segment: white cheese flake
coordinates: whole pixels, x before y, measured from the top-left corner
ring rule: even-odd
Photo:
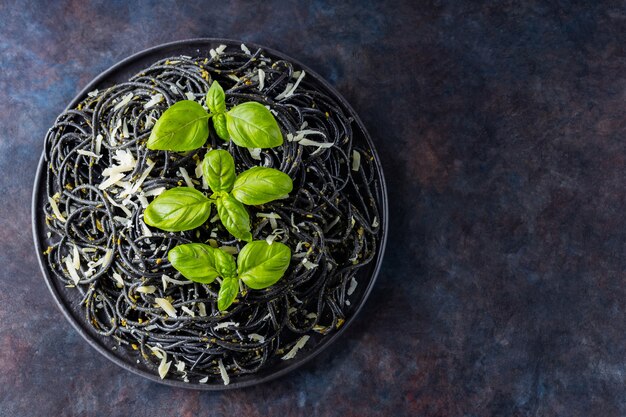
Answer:
[[[190,92],[185,92],[185,96],[187,100],[194,101],[195,101],[195,97],[194,93]]]
[[[357,150],[353,150],[352,153],[352,171],[359,171],[360,167],[361,155]]]
[[[159,93],[156,94],[151,96],[149,101],[144,104],[144,109],[148,109],[154,106],[159,103],[163,100],[163,95]]]
[[[206,317],[207,315],[206,311],[206,307],[204,303],[203,302],[199,302],[197,305],[200,317]]]
[[[215,325],[213,329],[216,330],[222,329],[225,328],[232,326],[234,327],[238,327],[239,325],[240,324],[232,321],[226,321],[228,322],[223,322],[216,325]]]
[[[117,183],[126,175],[123,173],[117,173],[112,175],[108,178],[108,179],[101,183],[98,187],[100,190],[104,190]]]
[[[334,142],[319,142],[304,138],[305,139],[301,139],[298,143],[303,146],[315,146],[319,149],[317,149],[310,155],[316,155],[320,153],[323,149],[330,148],[334,146]]]
[[[49,197],[48,196],[48,200],[52,210],[57,219],[62,222],[65,223],[66,221],[65,217],[62,215],[55,200],[53,198]]]
[[[155,301],[159,307],[163,309],[168,315],[169,316],[176,319],[177,315],[176,310],[168,300],[163,298],[155,298]]]
[[[272,230],[276,230],[278,228],[277,219],[281,219],[281,217],[277,214],[273,212],[269,212],[271,213],[257,213],[256,216],[262,218],[266,218],[269,220]]]
[[[96,89],[92,91],[87,94],[89,98],[90,97],[96,97],[98,95],[99,91],[100,90]]]
[[[103,137],[101,134],[98,134],[95,139],[95,152],[97,155],[101,155],[101,148]]]
[[[148,158],[147,163],[148,167],[146,169],[134,185],[130,191],[130,195],[134,195],[139,189],[152,170],[156,163]]]
[[[156,121],[156,120],[154,117],[153,113],[150,113],[150,115],[148,115],[147,114],[144,128],[147,130],[153,127]]]
[[[295,92],[295,91],[305,76],[306,75],[305,71],[301,71],[299,74],[295,71],[293,75],[298,77],[296,81],[292,86],[289,82],[289,84],[287,84],[287,88],[278,96],[277,95],[276,100],[279,100],[285,98],[291,97]]]
[[[251,55],[251,51],[249,49],[246,45],[242,43],[240,46],[241,50],[247,55]]]
[[[252,333],[248,335],[248,338],[251,340],[257,341],[261,343],[264,343],[265,341],[265,337],[261,335],[254,333]]]
[[[110,203],[116,207],[120,208],[128,217],[127,221],[128,219],[129,221],[131,216],[132,218],[132,213],[128,208],[123,205],[118,203],[111,197],[106,193],[105,192],[105,196]],[[126,219],[124,218],[119,218],[122,219]],[[114,217],[118,217],[120,216],[116,216]]]
[[[140,293],[151,294],[155,292],[156,291],[156,287],[151,285],[149,286],[140,286],[136,287],[135,291]]]
[[[167,353],[163,350],[157,347],[149,347],[154,355],[161,360],[158,368],[158,372],[161,379],[164,379],[169,371],[172,362],[167,360]]]
[[[79,154],[85,156],[93,157],[94,158],[99,159],[101,156],[93,152],[81,149],[80,149],[76,151]]]
[[[230,380],[224,365],[222,361],[222,359],[218,359],[218,365],[222,379],[224,383],[224,385],[229,385]]]
[[[167,374],[168,373],[172,362],[171,361],[167,362],[164,361],[166,360],[162,360],[158,368],[159,375],[161,379],[164,379]]]
[[[265,73],[260,67],[258,70],[258,77],[259,81],[258,86],[259,91],[262,91],[264,87],[265,79]]]
[[[259,160],[260,162],[261,158],[261,148],[247,148],[252,159]]]
[[[375,228],[379,227],[380,224],[378,218],[375,216],[373,219],[372,223],[372,227]]]
[[[298,340],[288,353],[281,358],[283,360],[293,359],[296,355],[298,351],[299,350],[305,346],[310,337],[308,335],[304,335]]]
[[[65,261],[66,267],[71,278],[75,285],[79,285],[80,278],[75,267],[74,266],[70,257],[69,256],[65,258]]]
[[[147,197],[159,196],[161,194],[165,191],[165,187],[158,187],[144,192],[143,194]]]
[[[133,97],[133,93],[131,92],[127,94],[121,99],[121,101],[114,106],[114,111],[116,111],[120,109],[130,102]]]
[[[320,265],[312,262],[311,262],[305,257],[301,262],[306,269],[310,270],[315,268],[319,266]]]
[[[187,187],[194,188],[195,188],[193,183],[187,171],[184,167],[180,167],[179,170],[180,177],[181,175],[187,186]]]
[[[195,317],[195,313],[192,310],[185,306],[181,306],[181,310],[182,310],[190,316],[193,317]]]
[[[172,278],[167,275],[163,274],[161,278],[162,280],[163,288],[164,292],[167,288],[168,283],[170,283],[180,285],[189,285],[193,284],[193,282],[188,280],[183,281],[181,280],[177,280]]]
[[[149,203],[144,194],[139,194],[137,197],[137,198],[141,205],[144,209],[148,207]]]
[[[113,216],[113,220],[125,227],[132,227],[132,220],[129,218],[118,216]]]
[[[121,138],[128,138],[130,137],[129,132],[127,121],[126,119],[123,119],[122,132]]]
[[[123,288],[124,286],[124,281],[121,275],[120,274],[115,272],[112,275],[116,282],[116,286],[119,288]]]
[[[347,294],[348,296],[352,295],[356,289],[358,285],[358,283],[354,277],[352,277],[349,288],[348,287]]]
[[[287,93],[292,90],[293,84],[288,82],[284,90],[280,94],[275,97],[275,100],[280,100],[286,97]]]
[[[203,378],[198,381],[200,383],[204,384],[208,382],[209,378],[208,376],[207,376]]]
[[[80,270],[81,263],[80,262],[80,257],[78,247],[74,244],[72,244],[73,250],[72,264],[76,270]]]

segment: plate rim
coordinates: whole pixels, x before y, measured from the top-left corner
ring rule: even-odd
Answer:
[[[31,199],[31,221],[34,247],[43,278],[59,309],[75,330],[97,351],[112,362],[124,369],[154,382],[173,387],[206,391],[223,391],[247,387],[269,382],[283,376],[308,363],[323,352],[345,333],[361,311],[367,300],[380,273],[388,236],[388,197],[386,183],[380,158],[369,133],[359,116],[339,91],[321,76],[299,61],[277,50],[253,42],[236,40],[228,38],[209,38],[201,37],[168,42],[147,48],[126,57],[101,72],[76,94],[64,110],[74,107],[84,96],[110,75],[121,69],[146,56],[173,47],[188,47],[197,44],[205,47],[217,44],[237,45],[244,44],[250,47],[259,48],[271,55],[288,61],[308,73],[326,88],[352,116],[362,132],[365,140],[371,151],[380,180],[381,205],[380,210],[381,235],[378,252],[368,285],[352,314],[339,329],[329,336],[323,338],[321,343],[317,345],[305,356],[274,372],[244,381],[236,381],[228,385],[220,384],[200,384],[171,379],[161,379],[155,374],[150,373],[129,364],[85,330],[70,312],[70,308],[64,303],[48,272],[41,249],[40,232],[38,212],[40,208],[40,188],[43,182],[45,158],[45,139],[36,172]]]

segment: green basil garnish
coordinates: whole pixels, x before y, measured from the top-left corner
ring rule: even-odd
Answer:
[[[235,277],[224,278],[221,284],[217,299],[218,307],[219,311],[224,311],[233,303],[237,296],[239,291],[239,279]]]
[[[215,114],[212,119],[214,128],[218,136],[222,139],[226,141],[230,141],[230,136],[227,129],[226,118],[225,114]]]
[[[283,275],[289,266],[291,257],[291,252],[288,246],[278,242],[275,242],[270,245],[265,241],[254,241],[245,245],[240,252],[237,260],[239,276],[247,286],[253,289],[264,289],[276,283]]]
[[[211,200],[199,191],[189,187],[179,187],[165,191],[149,204],[144,213],[144,220],[146,224],[164,230],[174,232],[194,229],[207,221],[211,211]]]
[[[152,130],[148,141],[146,145],[149,149],[157,150],[180,151],[187,151],[196,149],[202,146],[206,141],[208,137],[208,124],[207,120],[210,116],[199,103],[189,100],[184,100],[176,103],[166,110],[157,121]]]
[[[208,284],[214,281],[220,274],[219,268],[215,267],[217,263],[216,259],[222,252],[207,245],[199,243],[193,243],[179,245],[170,250],[168,254],[168,259],[174,268],[180,272],[185,278],[198,283]]]
[[[220,276],[224,278],[236,277],[237,273],[237,267],[233,256],[226,252],[222,250],[216,250],[215,257],[215,263],[216,267],[219,272]]]
[[[293,183],[291,178],[286,174],[276,169],[264,167],[254,167],[243,172],[235,179],[232,194],[236,199],[245,204],[250,205],[261,205],[285,196],[291,192],[293,188]]]
[[[278,146],[283,144],[283,138],[282,133],[275,118],[267,108],[261,104],[256,102],[245,102],[234,107],[226,113],[226,121],[228,133],[235,144],[239,146],[250,148],[269,148]]]
[[[212,202],[216,203],[219,219],[229,233],[236,238],[247,242],[236,259],[225,251],[200,243],[180,244],[169,251],[168,258],[173,267],[189,280],[204,284],[212,284],[218,276],[222,278],[217,300],[218,309],[224,311],[234,302],[239,292],[240,278],[250,289],[262,289],[271,286],[281,278],[289,266],[292,252],[286,245],[276,242],[270,245],[264,240],[252,241],[250,216],[244,205],[261,205],[285,196],[292,191],[293,182],[287,174],[272,168],[254,167],[237,175],[234,159],[227,150],[210,150],[202,162],[202,173],[212,191],[211,199],[202,192],[190,187],[180,187],[167,190],[150,203],[144,212],[145,224],[170,232],[178,232],[197,228],[207,221],[210,215]],[[146,146],[150,149],[184,152],[196,149],[204,145],[209,135],[208,119],[212,118],[215,131],[220,138],[227,141],[232,139],[235,145],[250,148],[267,148],[283,145],[283,136],[275,118],[265,106],[256,102],[244,102],[227,111],[225,91],[215,80],[206,94],[206,103],[211,115],[196,101],[184,100],[176,103],[164,112],[154,125]]]
[[[230,153],[224,150],[212,150],[208,152],[203,161],[202,167],[204,176],[206,179],[209,186],[214,193],[222,191],[230,192],[232,190],[235,180],[235,165],[234,160]]]
[[[241,240],[250,241],[252,240],[252,236],[250,232],[250,220],[248,212],[241,202],[238,201],[230,195],[219,198],[216,202],[219,218],[226,229],[236,238]]]
[[[210,112],[216,114],[224,113],[226,111],[225,98],[225,94],[223,89],[217,81],[213,81],[213,82],[208,91],[206,97],[206,103],[208,107]]]

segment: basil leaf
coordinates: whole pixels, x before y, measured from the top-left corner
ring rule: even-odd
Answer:
[[[214,281],[220,274],[216,264],[216,254],[221,251],[204,244],[197,243],[179,245],[170,250],[168,254],[168,259],[174,268],[180,272],[185,278],[198,283],[208,284]]]
[[[217,114],[226,112],[225,98],[225,94],[223,89],[217,81],[213,81],[213,82],[208,91],[206,97],[206,103],[211,113]]]
[[[226,113],[227,130],[233,142],[239,146],[250,148],[269,148],[278,146],[283,144],[283,136],[276,120],[269,110],[261,104],[257,102],[247,102],[236,106]]]
[[[239,276],[247,286],[253,289],[264,289],[276,283],[283,275],[289,266],[291,257],[291,252],[288,246],[278,242],[274,242],[270,245],[265,241],[254,241],[245,245],[240,252],[237,259]]]
[[[218,149],[209,151],[205,157],[202,164],[203,174],[209,186],[214,193],[221,191],[231,192],[235,179],[235,166],[234,159],[228,151]]]
[[[220,249],[215,249],[215,264],[220,276],[224,278],[236,277],[237,273],[237,269],[234,257],[228,253]]]
[[[216,201],[219,218],[226,229],[237,239],[248,241],[252,240],[252,236],[250,232],[250,222],[249,215],[244,205],[229,195],[221,198]]]
[[[185,151],[197,149],[205,143],[208,137],[208,121],[209,115],[202,107],[199,103],[189,100],[184,100],[176,103],[166,110],[157,121],[152,130],[146,146],[150,149],[156,150]]]
[[[227,129],[226,116],[223,114],[215,114],[212,118],[214,128],[216,132],[220,138],[226,141],[230,141],[230,136]]]
[[[232,195],[241,202],[248,205],[260,205],[274,200],[284,196],[291,192],[293,188],[293,183],[291,178],[286,174],[276,169],[264,167],[254,167],[237,175],[232,191]]]
[[[234,301],[238,294],[239,290],[239,285],[238,278],[234,277],[226,278],[222,281],[217,300],[219,310],[222,311],[226,310]]]
[[[175,232],[179,231],[190,230],[200,226],[208,219],[211,211],[211,201],[204,194],[199,191],[189,187],[179,187],[168,190],[164,192],[148,205],[144,212],[144,220],[146,224],[167,231]]]

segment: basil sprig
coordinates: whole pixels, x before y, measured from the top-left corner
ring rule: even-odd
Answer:
[[[211,205],[215,204],[221,222],[228,232],[236,238],[249,242],[242,250],[237,263],[228,253],[201,243],[192,243],[177,246],[168,252],[168,257],[173,267],[190,280],[208,285],[219,277],[223,278],[217,300],[219,310],[226,310],[235,300],[239,292],[240,279],[251,289],[262,289],[271,286],[282,277],[289,265],[292,253],[286,245],[276,242],[270,245],[265,241],[252,241],[250,217],[244,205],[261,205],[283,197],[292,191],[293,183],[289,176],[276,169],[264,167],[254,167],[237,175],[234,160],[230,153],[224,150],[210,150],[202,163],[203,174],[212,192],[210,196],[191,187],[177,187],[164,192],[149,204],[144,213],[144,220],[147,225],[171,232],[176,232],[194,229],[205,223],[211,214]],[[251,148],[267,148],[283,145],[283,136],[276,120],[268,108],[257,102],[244,102],[227,110],[225,91],[215,80],[208,90],[205,100],[208,112],[197,101],[185,100],[176,103],[166,110],[156,122],[146,145],[150,149],[182,152],[198,149],[206,143],[209,133],[209,119],[218,136],[226,141],[232,140],[236,145]]]
[[[209,199],[201,192],[192,188],[180,187],[167,190],[148,205],[144,214],[145,224],[169,231],[181,231],[188,230],[201,226],[208,218],[211,211],[210,203],[215,203],[220,220],[228,232],[238,239],[250,242],[252,239],[249,213],[244,205],[257,205],[264,204],[283,197],[293,190],[293,182],[288,175],[276,169],[265,167],[253,167],[236,176],[235,162],[230,153],[224,150],[210,150],[202,162],[203,173],[213,193]]]
[[[157,121],[152,130],[146,146],[152,150],[187,151],[197,149],[204,145],[209,135],[208,119],[212,119],[214,129],[219,137],[227,141],[231,139],[236,145],[249,148],[269,148],[283,145],[283,136],[276,120],[270,111],[260,103],[254,102],[245,102],[226,110],[226,96],[224,90],[217,81],[213,81],[207,93],[205,100],[210,113],[205,110],[199,103],[191,100],[183,100],[176,103],[166,110]]]
[[[280,280],[288,268],[291,260],[291,251],[287,246],[279,242],[274,242],[270,245],[265,241],[253,241],[244,246],[238,256],[236,262],[233,256],[218,248],[196,243],[178,245],[169,252],[168,258],[174,267],[186,278],[192,281],[206,284],[214,281],[219,275],[222,279],[217,299],[218,310],[223,311],[229,308],[235,300],[239,292],[239,279],[250,289],[259,290],[267,288]]]

